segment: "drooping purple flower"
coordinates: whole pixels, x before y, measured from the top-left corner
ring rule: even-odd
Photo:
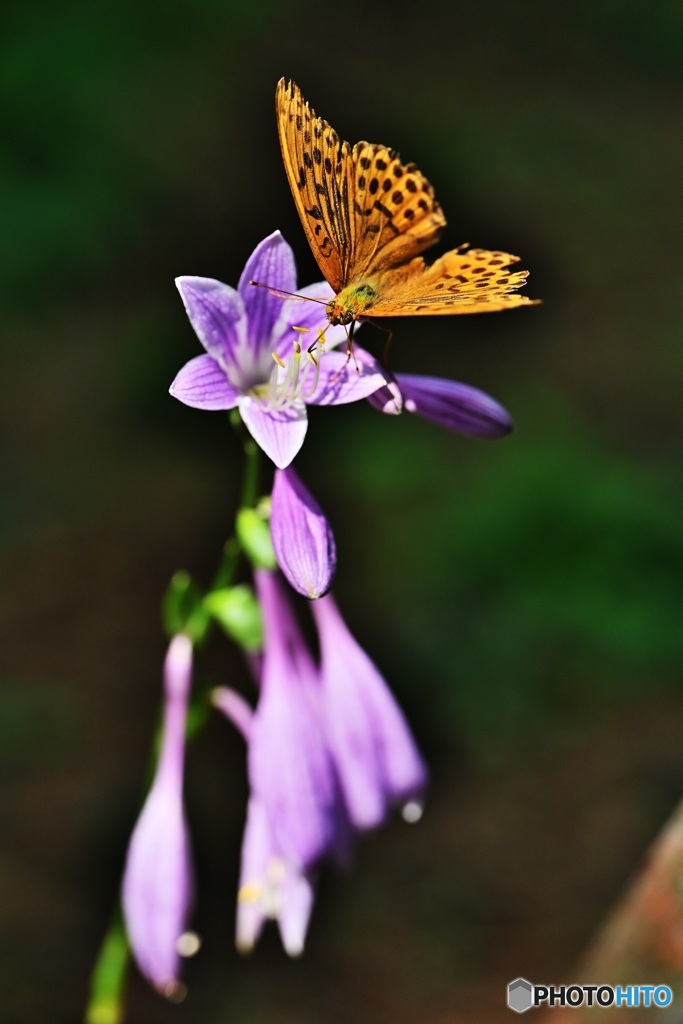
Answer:
[[[279,578],[268,570],[257,570],[256,583],[264,619],[265,643],[260,697],[251,727],[248,754],[248,770],[253,795],[263,805],[278,850],[301,871],[307,871],[346,841],[345,822],[337,778],[324,733],[318,705],[318,683],[316,669],[299,629]]]
[[[304,596],[313,599],[318,598],[329,590],[336,566],[336,548],[331,526],[317,503],[291,466],[283,470],[276,470],[272,494],[270,525],[273,547],[279,567],[292,587]]]
[[[306,934],[315,898],[314,872],[301,870],[291,860],[281,853],[263,801],[252,797],[249,801],[242,848],[240,882],[237,901],[236,945],[240,952],[249,952],[258,940],[266,919],[276,919],[285,950],[292,958],[303,954]]]
[[[157,989],[167,995],[172,995],[178,985],[179,964],[178,941],[184,930],[190,908],[192,884],[189,837],[182,798],[186,716],[191,683],[192,643],[186,635],[177,635],[170,643],[164,666],[164,705],[162,740],[156,769],[151,787],[130,839],[122,886],[122,902],[126,928],[131,948],[140,970]]]
[[[297,294],[317,301],[273,295],[271,291],[296,292],[296,275],[292,250],[277,231],[262,241],[248,260],[236,290],[211,278],[181,277],[176,280],[187,314],[206,352],[186,363],[169,388],[172,395],[189,406],[209,410],[228,410],[236,407],[253,438],[280,469],[288,466],[302,446],[307,428],[306,404],[327,405],[345,404],[365,398],[384,384],[386,378],[378,363],[371,359],[357,368],[344,352],[333,351],[334,347],[347,341],[344,327],[328,327],[324,304],[334,294],[325,282],[300,289]],[[260,281],[269,288],[251,286],[250,280]],[[319,330],[326,328],[324,342],[319,339]]]
[[[421,416],[447,428],[469,436],[496,438],[509,434],[514,426],[512,418],[506,410],[488,394],[474,387],[454,381],[422,375],[396,374],[393,379],[368,398],[374,407],[387,414],[394,415],[404,410]]]
[[[374,828],[384,821],[390,808],[397,805],[407,807],[407,819],[415,816],[428,780],[428,773],[402,712],[375,666],[348,630],[332,598],[328,595],[310,604],[320,637],[322,700],[326,735],[334,758],[351,823],[358,829]]]
[[[285,950],[291,956],[299,956],[303,951],[306,934],[315,896],[315,878],[312,872],[302,871],[282,853],[270,823],[265,804],[252,793],[249,801],[242,848],[240,879],[237,903],[236,944],[239,951],[248,952],[253,948],[261,934],[266,919],[276,919]],[[213,701],[235,725],[249,744],[254,712],[240,696],[227,688],[217,688],[213,694]]]

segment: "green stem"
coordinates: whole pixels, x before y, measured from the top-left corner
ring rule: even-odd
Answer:
[[[237,417],[232,416],[231,422],[241,438],[246,460],[243,482],[241,502],[241,507],[255,508],[259,495],[260,461],[260,448],[253,439],[246,431],[238,413]]]
[[[90,994],[84,1020],[86,1024],[122,1024],[125,1018],[123,996],[126,972],[130,959],[130,953],[119,905],[117,907],[103,942],[92,975]]]

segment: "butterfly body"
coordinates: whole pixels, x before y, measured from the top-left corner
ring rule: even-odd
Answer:
[[[363,316],[368,314],[377,300],[379,295],[377,288],[373,283],[367,281],[356,284],[352,284],[342,289],[334,299],[327,303],[326,311],[329,322],[333,325],[347,325]]]
[[[281,79],[276,92],[277,121],[284,164],[293,197],[314,256],[322,272],[337,295],[325,307],[330,324],[348,324],[367,317],[485,312],[536,303],[515,291],[525,283],[527,271],[508,272],[507,267],[519,258],[508,253],[460,246],[428,265],[419,254],[439,239],[447,223],[430,184],[413,163],[403,164],[394,149],[361,141],[352,147],[308,106],[296,84]]]

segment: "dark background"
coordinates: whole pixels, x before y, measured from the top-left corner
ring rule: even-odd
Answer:
[[[199,874],[198,927],[205,947],[186,972],[190,996],[179,1008],[166,1004],[133,975],[129,990],[132,1022],[450,1022],[504,1017],[504,983],[520,974],[540,982],[572,981],[572,965],[680,794],[683,771],[681,435],[681,237],[683,8],[673,0],[397,4],[288,2],[55,3],[37,0],[0,13],[0,280],[3,338],[1,532],[2,714],[0,1017],[11,1024],[78,1021],[89,973],[115,897],[126,843],[136,812],[159,695],[163,641],[158,602],[172,572],[183,566],[208,583],[237,506],[240,450],[224,416],[189,410],[166,394],[175,372],[200,349],[172,284],[176,274],[205,274],[234,284],[255,243],[278,226],[295,249],[302,284],[318,278],[281,167],[272,103],[276,81],[290,75],[343,137],[390,144],[429,175],[449,220],[445,248],[464,242],[521,253],[539,307],[488,316],[395,321],[394,369],[455,377],[491,391],[516,416],[517,432],[496,443],[459,438],[413,417],[383,418],[367,405],[315,411],[298,468],[334,522],[340,557],[335,593],[352,628],[391,681],[430,760],[435,783],[420,826],[394,825],[363,843],[354,874],[324,877],[304,959],[289,963],[271,932],[246,962],[232,950],[233,907],[246,785],[241,742],[223,721],[213,721],[189,754],[187,792]],[[242,686],[247,679],[238,654],[217,640],[199,675]]]

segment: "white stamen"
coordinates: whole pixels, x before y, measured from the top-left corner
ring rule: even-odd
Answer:
[[[250,393],[265,410],[277,411],[286,409],[297,401],[310,399],[318,388],[320,371],[320,362],[325,350],[324,332],[319,328],[317,339],[306,351],[308,358],[303,365],[301,361],[302,349],[301,343],[296,339],[293,343],[293,352],[290,360],[285,361],[276,352],[272,353],[274,364],[267,384],[257,385]],[[299,333],[308,332],[309,328],[294,328]],[[315,348],[319,349],[317,357],[312,353]],[[279,370],[285,371],[283,376]]]

